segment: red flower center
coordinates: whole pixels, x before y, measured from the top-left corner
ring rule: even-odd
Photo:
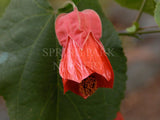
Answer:
[[[95,76],[92,75],[88,77],[81,82],[79,86],[79,90],[83,96],[90,96],[91,95],[96,91],[97,87],[97,81],[95,77]]]

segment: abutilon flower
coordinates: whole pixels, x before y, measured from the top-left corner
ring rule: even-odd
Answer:
[[[113,120],[124,120],[122,114],[119,112],[117,112],[117,115],[115,119]]]
[[[74,8],[74,11],[71,12],[66,14],[60,14],[57,18],[55,24],[55,28],[56,34],[60,44],[63,48],[62,54],[62,58],[60,63],[59,70],[60,75],[62,78],[64,89],[64,93],[65,93],[69,90],[81,96],[86,99],[88,97],[94,93],[97,89],[98,88],[102,87],[103,88],[113,88],[113,84],[114,76],[112,67],[107,57],[103,46],[100,40],[102,33],[102,28],[101,21],[98,15],[95,11],[88,9],[81,12],[79,12],[77,8]]]

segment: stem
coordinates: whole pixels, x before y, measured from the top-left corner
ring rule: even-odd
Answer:
[[[135,34],[133,33],[127,33],[123,32],[125,33],[119,33],[120,36],[133,36]]]
[[[141,35],[142,34],[149,34],[156,33],[160,33],[160,30],[156,30],[154,31],[140,31],[136,33]]]
[[[143,0],[143,1],[140,8],[139,13],[137,17],[135,22],[137,22],[138,23],[142,15],[146,1],[147,0]]]
[[[159,28],[159,26],[148,26],[146,27],[140,27],[139,30],[142,30],[155,28]]]
[[[72,8],[77,8],[75,4],[73,3],[75,2],[70,1],[66,1],[63,6],[67,6],[65,5],[70,4],[74,7]]]
[[[141,31],[133,33],[119,33],[119,35],[124,36],[135,36],[137,34],[142,35],[143,34],[147,34],[160,33],[160,30],[156,30],[154,31]]]

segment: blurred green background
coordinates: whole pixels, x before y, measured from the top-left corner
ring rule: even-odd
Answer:
[[[159,120],[160,118],[159,114],[160,108],[160,86],[160,51],[160,33],[155,33],[157,34],[150,34],[139,36],[143,40],[138,40],[134,38],[128,37],[121,37],[122,42],[123,44],[124,50],[128,60],[127,65],[128,65],[128,69],[127,73],[128,77],[126,95],[121,105],[121,111],[124,116],[125,120]],[[125,8],[116,3],[112,0],[100,0],[102,6],[105,13],[110,20],[113,24],[116,30],[120,32],[124,31],[126,28],[130,27],[135,20],[138,13],[138,11]],[[157,26],[157,25],[153,17],[154,16],[148,15],[150,14],[143,13],[142,17],[140,20],[140,27]],[[154,27],[150,30],[155,30],[159,28]]]
[[[11,0],[0,0],[0,17],[1,17],[5,10],[5,9],[8,5],[10,1]]]

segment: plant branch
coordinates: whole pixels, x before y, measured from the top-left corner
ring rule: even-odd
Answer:
[[[143,1],[140,8],[139,13],[137,17],[135,22],[137,22],[138,23],[141,17],[145,6],[146,0],[143,0]]]
[[[128,32],[124,33],[126,32],[122,33],[119,33],[120,36],[133,36],[138,35],[147,34],[160,33],[160,30],[156,30],[154,31],[138,31],[134,33],[126,33]]]
[[[140,31],[136,33],[141,35],[142,34],[149,34],[156,33],[160,33],[160,30],[156,30],[154,31]]]
[[[159,26],[147,26],[145,27],[140,27],[139,30],[142,30],[155,28],[159,28]]]

